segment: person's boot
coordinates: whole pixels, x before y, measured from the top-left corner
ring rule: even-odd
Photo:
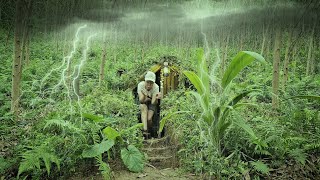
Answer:
[[[148,130],[149,136],[151,136],[152,132],[153,134],[152,129],[153,131],[152,126],[152,120],[148,121],[147,120],[147,125],[149,132]],[[148,137],[150,138],[152,137]]]
[[[144,140],[146,140],[150,138],[150,133],[148,133],[148,130],[143,130],[143,134]]]

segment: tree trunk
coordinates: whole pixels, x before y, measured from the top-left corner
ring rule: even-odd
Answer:
[[[292,33],[289,29],[288,35],[288,39],[285,53],[284,65],[283,72],[284,70],[283,82],[282,86],[284,91],[285,89],[285,88],[288,78],[288,73],[289,57],[290,59],[289,54],[290,54],[289,51],[291,44]]]
[[[74,69],[74,73],[72,77],[73,77],[73,87],[75,95],[78,97],[80,96],[80,75],[81,77],[80,72],[80,66],[79,66]]]
[[[262,42],[261,53],[259,54],[263,55],[265,48],[266,38],[268,31],[268,25],[265,29],[265,24],[263,27],[263,38]]]
[[[312,61],[313,51],[312,53],[313,49],[313,42],[314,36],[315,24],[316,24],[315,22],[312,28],[312,30],[309,41],[308,54],[307,60],[306,75],[308,76],[313,74],[311,66],[313,65]]]
[[[27,65],[29,64],[29,60],[30,52],[29,48],[30,40],[30,32],[31,28],[29,27],[30,25],[30,18],[32,11],[32,0],[29,0],[28,5],[26,11],[26,16],[24,20],[24,28],[22,45],[22,55],[21,55],[23,63],[25,63]]]
[[[99,79],[99,85],[100,87],[104,79],[104,70],[106,59],[106,48],[107,44],[106,40],[104,40],[102,52],[102,56],[100,68]]]
[[[0,23],[2,19],[2,9],[4,0],[0,0]]]
[[[294,43],[294,45],[292,55],[292,75],[294,75],[295,77],[296,71],[296,63],[297,49],[297,43]]]
[[[26,43],[25,50],[25,62],[26,66],[28,66],[30,62],[30,40],[29,37]]]
[[[312,52],[311,58],[310,61],[310,75],[314,75],[315,71],[315,65],[316,67],[315,60],[315,52]],[[313,44],[313,49],[316,49],[316,44]]]
[[[12,91],[11,95],[12,97],[11,106],[11,110],[14,114],[17,119],[18,114],[20,90],[20,77],[19,79],[21,72],[21,44],[23,33],[23,16],[24,18],[23,11],[23,1],[21,0],[17,0],[16,5],[15,19],[14,40],[14,56],[12,70]]]
[[[44,30],[44,34],[47,35],[48,29],[48,25],[49,19],[48,21],[49,14],[48,16],[49,10],[48,11],[49,7],[49,0],[46,0],[45,11],[45,15]]]
[[[272,88],[273,92],[272,99],[272,107],[274,108],[278,108],[279,104],[279,97],[278,99],[279,93],[279,71],[280,57],[281,39],[280,28],[277,28],[276,30],[274,48],[273,65],[273,73]]]
[[[243,31],[244,31],[243,27],[240,27],[240,51],[244,50],[243,49],[244,33]]]
[[[224,42],[222,49],[222,53],[223,53],[221,62],[220,67],[221,75],[223,75],[225,70],[225,66],[227,58],[228,52],[229,35],[230,34],[226,34],[226,40],[222,41]]]
[[[5,47],[7,48],[9,43],[10,35],[10,34],[12,30],[12,27],[11,24],[7,33]]]

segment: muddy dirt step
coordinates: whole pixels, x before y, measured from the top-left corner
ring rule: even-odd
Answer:
[[[153,156],[151,157],[147,157],[147,160],[150,162],[155,161],[159,161],[168,160],[174,157],[172,156]]]
[[[143,141],[145,149],[146,148],[152,148],[167,147],[169,145],[170,139],[169,137],[164,137],[162,138],[154,138],[146,140]]]
[[[166,156],[175,154],[176,150],[173,146],[167,146],[169,147],[165,147],[149,148],[142,148],[142,151],[148,155],[149,156]]]
[[[147,157],[148,162],[155,167],[160,168],[167,168],[171,167],[173,168],[177,166],[177,162],[174,156],[153,156],[151,157]]]

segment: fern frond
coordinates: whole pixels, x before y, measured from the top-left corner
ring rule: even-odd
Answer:
[[[94,142],[94,143],[98,143],[102,140],[99,139],[101,139],[99,133],[100,132],[92,132],[92,138]]]
[[[51,164],[51,162],[54,162],[57,166],[59,171],[60,169],[60,163],[59,159],[49,148],[46,144],[43,144],[43,145],[36,147],[31,148],[31,150],[29,150],[25,151],[22,155],[21,154],[22,160],[19,167],[18,173],[18,177],[24,172],[30,171],[32,170],[41,169],[41,159],[42,159],[46,168],[48,174],[50,174]]]
[[[102,160],[102,155],[98,155],[100,156],[96,156],[95,158],[100,171],[101,171],[101,173],[103,176],[105,180],[110,180],[111,178],[111,170],[109,164],[107,163]]]
[[[306,165],[305,164],[307,157],[305,153],[302,149],[294,149],[289,151],[289,155],[297,162],[301,163],[302,165]]]
[[[253,166],[255,170],[264,174],[267,174],[268,175],[270,170],[268,166],[264,163],[262,161],[258,160],[259,161],[251,162],[250,162],[252,166]]]
[[[316,141],[318,142],[315,142],[308,144],[304,146],[304,149],[308,151],[313,150],[319,150],[320,148],[320,141]]]
[[[55,126],[59,128],[63,131],[65,131],[67,129],[73,133],[75,133],[79,134],[83,133],[83,130],[78,128],[77,126],[72,123],[71,122],[59,119],[50,119],[52,120],[47,120],[46,125],[45,124],[44,129]]]

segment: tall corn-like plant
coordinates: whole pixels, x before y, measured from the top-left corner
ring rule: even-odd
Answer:
[[[202,49],[197,54],[198,63],[197,72],[189,71],[185,71],[183,72],[194,86],[197,90],[188,92],[194,96],[200,105],[202,109],[202,113],[198,123],[204,133],[204,137],[207,143],[212,143],[214,147],[216,147],[218,154],[221,154],[221,140],[225,134],[226,129],[233,123],[227,118],[230,110],[245,104],[240,104],[239,101],[254,90],[249,90],[237,95],[229,101],[226,100],[222,97],[227,97],[228,86],[234,78],[238,75],[240,71],[251,63],[255,60],[257,60],[261,62],[265,62],[264,58],[260,55],[254,52],[246,51],[241,51],[235,56],[226,70],[222,78],[221,84],[217,84],[221,88],[216,91],[211,90],[211,85],[213,82],[208,72],[208,68],[206,64],[206,60]],[[250,127],[242,120],[237,120],[232,122],[244,129],[253,138],[257,138]],[[214,97],[217,101],[211,101]]]

